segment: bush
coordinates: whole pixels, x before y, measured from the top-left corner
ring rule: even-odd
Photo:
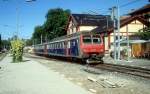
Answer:
[[[22,41],[18,39],[16,40],[11,41],[11,49],[12,47],[11,52],[13,56],[13,62],[21,62],[23,58],[22,59],[23,53],[23,49],[24,45],[23,41]]]

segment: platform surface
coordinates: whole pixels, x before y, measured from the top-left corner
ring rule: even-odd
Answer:
[[[7,55],[0,63],[1,68],[0,71],[0,94],[89,94],[91,93],[82,88],[74,84],[65,78],[61,76],[62,75],[58,73],[52,70],[51,70],[37,62],[29,59],[27,58],[21,63],[10,63],[12,58],[11,59],[10,55]]]

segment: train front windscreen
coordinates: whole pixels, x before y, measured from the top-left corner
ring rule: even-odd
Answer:
[[[84,35],[83,38],[83,43],[88,44],[100,44],[101,42],[101,40],[100,35]]]

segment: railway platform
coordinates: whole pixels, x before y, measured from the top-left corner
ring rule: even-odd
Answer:
[[[0,68],[1,66],[0,73],[0,94],[90,94],[90,92],[85,90],[69,81],[67,79],[57,72],[56,72],[37,62],[28,58],[24,58],[24,61],[20,63],[11,63],[12,59],[11,61],[12,56],[8,55],[0,62]]]
[[[150,60],[146,59],[140,59],[130,58],[130,60],[129,61],[125,60],[116,60],[116,61],[112,58],[110,56],[106,56],[103,58],[104,62],[104,63],[111,64],[120,65],[133,67],[140,68],[149,69],[150,71]]]

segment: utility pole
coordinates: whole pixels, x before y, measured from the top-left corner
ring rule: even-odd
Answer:
[[[114,60],[116,60],[116,55],[117,57],[116,53],[117,55],[116,51],[117,53],[116,48],[116,32],[117,26],[116,22],[117,24],[116,14],[116,10],[117,8],[115,6],[111,8],[111,18],[113,21],[113,27],[114,27],[113,31],[114,43],[113,41],[114,51]]]
[[[118,50],[118,55],[117,60],[120,60],[120,15],[119,4],[119,0],[117,0],[118,4],[117,9],[117,31],[118,41],[117,45],[118,43],[117,47],[118,49],[117,52]]]
[[[48,42],[47,37],[47,33],[45,37],[45,42],[47,43]]]
[[[129,44],[129,35],[128,31],[129,33],[128,28],[128,24],[127,26],[127,52],[128,58],[127,56],[127,61],[129,61],[129,51],[130,47]]]
[[[42,33],[41,36],[41,45],[43,41],[42,40]]]
[[[18,4],[16,9],[17,15],[17,25],[16,25],[17,27],[16,36],[18,40],[19,28],[19,11]]]

